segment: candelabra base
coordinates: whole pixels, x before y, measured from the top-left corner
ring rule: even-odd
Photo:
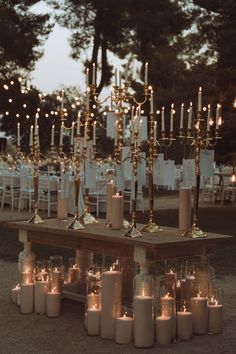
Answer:
[[[141,237],[143,236],[140,230],[138,230],[135,223],[132,223],[128,231],[123,234],[124,237],[136,238]]]
[[[161,232],[164,230],[158,226],[154,221],[150,220],[149,220],[147,224],[140,230],[144,232],[153,233]]]
[[[36,210],[33,215],[27,222],[27,223],[40,224],[45,223],[44,219],[43,221],[42,219],[39,215],[37,210]]]
[[[86,208],[84,212],[79,218],[80,222],[86,225],[90,224],[94,224],[99,222],[95,219],[95,218],[91,213],[90,214]]]
[[[196,238],[206,238],[207,236],[207,234],[202,231],[202,230],[197,227],[193,226],[191,229],[181,232],[181,236],[185,237]]]
[[[79,216],[77,215],[75,215],[73,220],[67,227],[67,229],[73,229],[75,230],[84,229],[84,226],[80,223],[79,218]]]

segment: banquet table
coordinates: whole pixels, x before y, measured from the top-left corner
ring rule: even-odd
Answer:
[[[123,260],[123,264],[126,271],[124,274],[132,288],[133,270],[134,263],[139,263],[140,271],[143,269],[148,269],[153,262],[164,260],[164,259],[199,256],[206,256],[215,252],[216,248],[221,246],[225,241],[230,241],[232,236],[213,233],[208,233],[208,237],[195,239],[180,236],[177,228],[167,227],[163,227],[163,232],[155,233],[143,233],[143,237],[137,238],[123,237],[125,230],[113,230],[107,227],[104,219],[99,219],[97,224],[85,225],[85,228],[78,230],[68,229],[67,225],[71,222],[71,218],[67,222],[54,219],[46,219],[44,224],[35,224],[22,221],[6,222],[7,227],[13,229],[17,229],[19,233],[19,241],[24,244],[24,252],[29,253],[33,243],[58,246],[66,248],[71,248],[79,252],[81,264],[79,266],[85,274],[91,265],[90,263],[94,253],[103,254],[116,257]],[[138,227],[144,226],[138,223]]]

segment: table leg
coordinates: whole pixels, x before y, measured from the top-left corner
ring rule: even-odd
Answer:
[[[33,273],[35,266],[36,260],[36,256],[32,250],[32,242],[28,240],[28,234],[26,230],[19,230],[19,241],[23,243],[24,247],[23,251],[19,253],[18,262],[18,269],[20,273],[28,271],[28,272]]]

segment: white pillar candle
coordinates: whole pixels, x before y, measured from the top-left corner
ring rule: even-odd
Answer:
[[[72,122],[71,133],[71,139],[70,144],[73,145],[74,143],[74,124],[76,123]]]
[[[116,187],[113,181],[107,183],[107,194],[106,203],[107,201],[106,210],[106,222],[109,223],[111,222],[112,203],[112,197],[116,192]]]
[[[94,121],[93,126],[93,145],[96,145],[96,123],[98,122]]]
[[[30,130],[29,145],[30,147],[33,146],[33,125],[31,125]]]
[[[17,303],[18,292],[19,294],[20,290],[20,287],[18,283],[13,289],[12,287],[11,294],[11,299],[13,303]]]
[[[188,122],[187,129],[191,130],[192,126],[192,102],[190,102],[190,104],[188,112]]]
[[[62,287],[62,273],[60,269],[55,268],[55,269],[50,272],[50,285],[52,290],[53,288],[55,292],[57,292],[61,293]]]
[[[156,325],[156,339],[158,344],[163,345],[167,345],[171,342],[172,336],[172,321],[170,316],[167,316],[164,315],[156,317],[155,323]]]
[[[48,292],[46,295],[46,315],[49,317],[58,317],[60,316],[61,308],[61,294],[55,290],[53,288],[52,291]]]
[[[208,329],[209,333],[217,334],[222,332],[223,313],[223,305],[219,304],[209,304],[208,307],[208,314],[209,318],[208,323]]]
[[[186,340],[190,340],[192,337],[192,328],[193,326],[192,313],[187,311],[180,311],[178,312],[177,313],[177,334],[179,339]]]
[[[21,293],[20,308],[20,312],[25,314],[32,313],[34,309],[34,284],[32,283],[26,283],[21,285]]]
[[[63,145],[63,136],[64,128],[64,124],[62,121],[60,131],[60,145]]]
[[[211,112],[211,108],[210,104],[208,104],[207,119],[207,131],[210,131],[210,126]]]
[[[115,336],[115,318],[120,317],[121,307],[121,290],[122,274],[118,271],[111,270],[103,273],[102,276],[101,304],[101,337],[104,339],[113,339]]]
[[[61,196],[61,192],[59,189],[57,196],[57,219],[60,220],[67,220],[68,214],[68,198],[62,198]]]
[[[35,281],[35,313],[44,314],[46,313],[46,296],[47,292],[49,292],[50,285],[48,281],[46,280],[42,280],[40,281]]]
[[[185,300],[186,298],[186,279],[181,279],[180,282],[180,300]]]
[[[100,333],[100,324],[101,310],[95,307],[89,309],[87,309],[87,312],[86,327],[88,335],[93,335],[91,336],[99,335]]]
[[[198,94],[198,112],[201,112],[202,108],[202,87],[199,87]]]
[[[134,325],[134,343],[136,347],[144,348],[153,346],[154,342],[154,331],[153,308],[153,298],[150,296],[145,296],[139,295],[134,297],[133,307]]]
[[[186,231],[190,229],[191,225],[191,188],[185,188],[181,187],[179,190],[179,230],[182,231]]]
[[[195,297],[191,297],[191,310],[193,317],[193,333],[198,334],[207,334],[208,328],[208,315],[207,302],[207,298],[199,296]]]
[[[54,145],[54,139],[55,131],[55,127],[56,126],[52,125],[51,132],[51,145]]]
[[[118,193],[116,193],[116,194],[112,196],[111,218],[111,225],[112,229],[121,229],[123,226],[123,196]]]
[[[184,113],[184,103],[181,104],[180,120],[180,129],[183,129]]]
[[[20,123],[17,123],[17,145],[20,146]]]
[[[162,107],[161,116],[161,127],[162,131],[165,131],[165,116],[164,107]]]
[[[148,64],[146,61],[145,66],[145,70],[144,81],[144,85],[148,85]]]
[[[133,337],[133,318],[125,315],[116,319],[115,330],[115,342],[119,344],[126,344],[131,342]]]
[[[69,268],[68,273],[68,283],[73,283],[78,281],[79,275],[79,270],[77,266],[73,266]]]
[[[173,124],[174,110],[174,106],[173,102],[171,106],[170,121],[170,132],[173,132]]]

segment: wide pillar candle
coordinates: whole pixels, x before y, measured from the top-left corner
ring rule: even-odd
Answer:
[[[190,306],[193,317],[193,333],[198,334],[207,334],[208,330],[208,315],[207,302],[207,298],[198,296],[196,297],[192,297],[191,300],[191,306]]]
[[[47,292],[49,292],[50,285],[48,281],[44,280],[40,281],[35,281],[35,313],[44,314],[46,313],[46,296]]]
[[[153,298],[150,296],[137,295],[139,296],[134,296],[133,308],[134,322],[134,343],[136,347],[144,348],[148,347],[152,347],[154,343],[154,332],[153,309]]]
[[[58,197],[57,214],[57,219],[62,220],[67,220],[68,214],[68,198],[62,198],[61,195],[61,191],[58,191]]]
[[[156,325],[156,337],[157,343],[163,345],[167,345],[171,342],[172,336],[172,320],[170,316],[163,316],[165,315],[156,317],[155,323]]]
[[[111,218],[111,228],[114,229],[121,229],[123,226],[123,196],[116,193],[116,195],[113,195],[112,197],[112,201]]]
[[[51,289],[53,289],[58,292],[61,292],[62,288],[62,275],[61,270],[55,269],[50,272],[50,279]]]
[[[78,281],[79,277],[79,271],[78,267],[70,267],[68,273],[68,283],[70,284]]]
[[[115,321],[116,317],[120,317],[121,309],[121,293],[122,275],[120,271],[115,271],[111,270],[103,273],[102,276],[102,280],[101,303],[101,337],[104,339],[113,339],[115,336]]]
[[[181,311],[177,312],[177,334],[179,339],[186,340],[190,340],[192,337],[193,326],[192,313],[187,311]]]
[[[189,230],[191,227],[191,189],[189,188],[180,188],[179,193],[179,231],[181,232]]]
[[[131,342],[133,337],[133,317],[123,316],[116,319],[115,336],[115,342],[119,344],[126,344]]]
[[[34,284],[32,283],[26,283],[21,285],[21,291],[20,308],[20,312],[26,314],[32,313],[34,309]]]
[[[61,294],[57,291],[51,291],[46,294],[46,315],[49,317],[58,317],[60,316],[61,308]]]
[[[112,197],[116,192],[116,187],[114,183],[115,182],[111,182],[107,183],[107,196],[106,201],[107,199],[106,212],[106,221],[107,223],[111,223],[111,219],[112,205]]]
[[[223,306],[220,304],[210,304],[212,305],[208,305],[208,314],[209,318],[208,325],[208,329],[209,333],[217,334],[222,332],[223,313]]]
[[[101,310],[95,307],[94,307],[87,310],[86,319],[86,327],[88,335],[93,335],[91,336],[99,335],[100,333],[100,322]]]

